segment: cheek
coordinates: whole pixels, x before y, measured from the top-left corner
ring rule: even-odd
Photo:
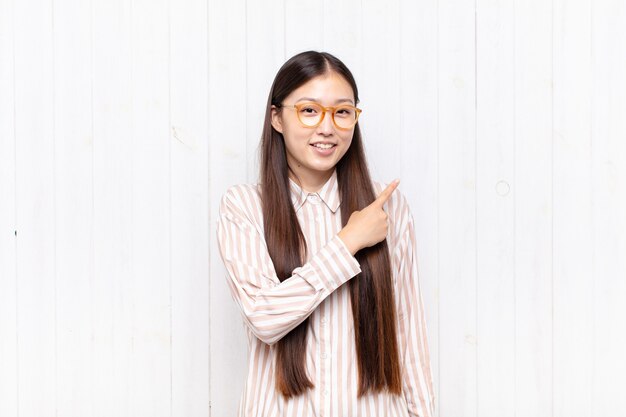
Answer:
[[[292,129],[286,128],[284,131],[283,136],[286,148],[292,153],[300,153],[307,149],[308,143],[308,136],[298,129]]]
[[[308,144],[308,140],[311,136],[311,132],[298,126],[290,125],[286,125],[284,131],[283,136],[287,142],[288,142],[294,147],[301,147]]]
[[[292,150],[302,146],[302,142],[297,136],[292,133],[288,132],[284,135],[285,142],[288,147],[292,149]]]
[[[351,134],[350,135],[342,136],[340,137],[340,141],[342,145],[341,148],[340,152],[338,156],[341,158],[345,155],[351,146],[353,138]]]
[[[354,131],[346,133],[341,133],[339,136],[342,142],[345,146],[345,147],[349,147],[353,139],[354,133]]]

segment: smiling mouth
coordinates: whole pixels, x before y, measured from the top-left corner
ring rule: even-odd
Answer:
[[[330,149],[336,146],[336,144],[322,145],[318,145],[312,144],[309,146],[315,147],[319,149]]]

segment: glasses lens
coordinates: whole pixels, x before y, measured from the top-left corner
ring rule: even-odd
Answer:
[[[349,106],[339,106],[335,111],[333,115],[336,124],[341,128],[350,128],[356,124],[357,116],[355,107]]]
[[[298,107],[298,117],[302,123],[308,126],[313,126],[317,125],[320,120],[323,112],[322,107],[314,103],[306,103]]]

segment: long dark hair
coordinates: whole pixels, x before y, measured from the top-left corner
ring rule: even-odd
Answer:
[[[342,76],[352,87],[356,104],[358,100],[358,90],[353,76],[347,67],[336,57],[328,53],[308,51],[293,56],[278,71],[269,93],[261,141],[260,170],[261,195],[265,236],[269,252],[278,277],[281,282],[291,276],[291,272],[306,261],[307,245],[291,200],[288,174],[289,170],[283,136],[271,126],[271,105],[279,106],[290,93],[313,78],[332,71]],[[384,389],[397,394],[401,393],[401,382],[395,320],[395,307],[388,241],[384,240],[375,245],[361,250],[355,255],[362,271],[348,282],[354,322],[356,351],[358,357],[359,397],[371,391],[378,392]],[[371,204],[376,198],[365,156],[358,122],[350,146],[336,166],[338,185],[341,201],[342,226],[345,226],[351,214]],[[313,385],[306,372],[305,355],[308,317],[276,343],[276,387],[286,398],[301,394]]]

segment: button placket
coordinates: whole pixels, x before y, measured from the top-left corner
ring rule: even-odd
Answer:
[[[329,415],[331,412],[331,386],[332,382],[331,367],[329,360],[331,347],[330,338],[330,330],[328,312],[328,307],[326,304],[322,310],[322,314],[320,318],[320,351],[319,355],[320,361],[320,367],[322,378],[322,383],[321,388],[324,401],[322,405],[322,415]]]

